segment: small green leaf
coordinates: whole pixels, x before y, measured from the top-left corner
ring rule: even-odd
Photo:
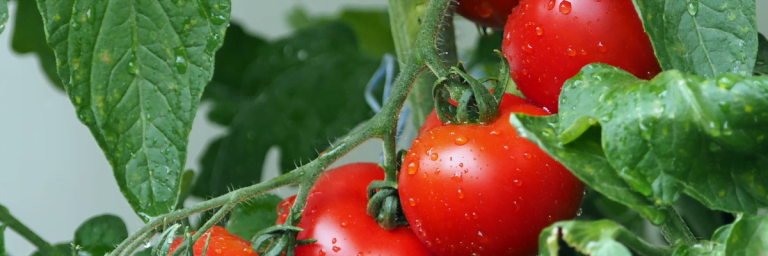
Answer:
[[[72,244],[70,243],[61,243],[53,245],[54,249],[58,250],[61,254],[65,256],[69,256],[73,254],[72,251]],[[29,256],[49,256],[51,255],[46,255],[39,251],[36,251]]]
[[[37,0],[45,25],[48,44],[55,50],[59,75],[81,121],[88,127],[107,157],[121,191],[136,213],[146,221],[174,209],[177,203],[187,152],[188,137],[203,89],[213,74],[213,54],[221,45],[229,18],[230,0],[211,0],[189,1],[163,0],[156,1],[142,0],[77,1],[71,0]]]
[[[355,126],[374,115],[362,97],[365,85],[380,63],[377,59],[362,54],[357,46],[354,33],[348,26],[340,22],[329,22],[297,31],[294,36],[278,41],[263,49],[259,57],[250,65],[244,82],[249,86],[262,87],[262,92],[242,103],[231,122],[228,135],[209,147],[203,158],[202,171],[193,189],[193,194],[202,197],[216,196],[226,193],[232,189],[259,183],[266,153],[272,146],[278,146],[281,151],[280,167],[284,170],[294,169],[296,165],[316,157],[318,153],[328,146],[329,141],[345,134]]]
[[[570,246],[574,247],[578,251],[586,255],[599,256],[632,256],[628,248],[615,240],[621,235],[621,232],[630,233],[623,227],[609,220],[589,221],[568,221],[558,222],[547,228],[542,231],[539,240],[539,252],[541,256],[558,255],[559,248],[558,243],[561,238]]]
[[[619,202],[630,207],[655,224],[661,224],[669,217],[664,210],[660,209],[642,195],[634,191],[614,170],[610,165],[600,145],[600,135],[598,129],[591,129],[586,132],[574,142],[569,144],[563,144],[558,138],[556,130],[559,125],[559,117],[555,115],[546,117],[535,117],[519,114],[510,116],[510,121],[518,130],[519,135],[535,143],[542,149],[572,172],[589,186],[613,201]]]
[[[663,69],[668,70],[676,69],[686,73],[691,73],[710,78],[729,72],[745,75],[751,74],[755,61],[755,56],[757,49],[756,5],[754,0],[734,0],[730,1],[714,0],[634,0],[636,6],[645,29],[649,35],[657,57]]]
[[[9,13],[7,5],[7,0],[0,0],[0,32],[1,34],[4,30],[9,17]]]
[[[42,18],[36,4],[36,0],[17,0],[17,6],[11,44],[14,51],[21,54],[32,53],[36,54],[40,62],[41,68],[53,84],[58,88],[63,90],[62,80],[58,75],[56,69],[56,61],[53,50],[46,42],[45,33]]]
[[[276,211],[277,205],[283,200],[279,197],[272,194],[265,194],[254,199],[243,202],[237,205],[231,212],[229,221],[227,225],[227,230],[231,233],[243,238],[249,240],[259,231],[265,228],[275,225],[278,216]]]
[[[101,215],[91,218],[79,226],[75,233],[75,244],[81,247],[80,254],[99,256],[104,255],[110,252],[119,244],[128,237],[128,232],[125,224],[121,218],[113,215]]]
[[[575,142],[590,126],[599,125],[602,129],[601,138],[589,140],[603,148],[613,173],[618,175],[635,190],[648,197],[657,205],[671,205],[683,191],[712,209],[734,212],[756,213],[758,209],[768,207],[768,178],[761,174],[762,167],[768,165],[768,132],[765,128],[768,124],[768,77],[747,78],[731,74],[722,75],[714,79],[707,79],[674,71],[665,72],[650,81],[641,80],[622,70],[604,65],[588,65],[575,77],[565,83],[560,100],[560,113],[551,129],[553,136],[560,137],[541,147],[556,147],[559,142],[576,147],[584,142]],[[574,161],[573,154],[571,159],[558,157],[568,168],[568,161]],[[542,125],[523,120],[525,127]],[[569,169],[578,174],[585,170]]]
[[[768,215],[750,216],[742,215],[733,223],[726,241],[726,246],[725,255],[764,255],[768,250]]]
[[[753,73],[756,75],[768,75],[768,40],[763,34],[758,34],[758,50],[757,57]]]

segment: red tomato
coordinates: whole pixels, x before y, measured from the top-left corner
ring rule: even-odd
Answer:
[[[318,239],[315,243],[302,246],[296,248],[296,255],[392,255],[396,256],[405,255],[433,255],[407,227],[399,227],[391,231],[387,231],[381,228],[374,219],[366,214],[366,208],[368,200],[366,190],[371,181],[384,179],[384,171],[374,163],[357,163],[343,166],[328,171],[321,176],[312,190],[308,198],[306,207],[302,215],[302,219],[298,227],[305,229],[298,234],[298,239]],[[288,215],[289,210],[296,196],[285,199],[278,207],[278,224],[284,223]]]
[[[558,113],[558,99],[563,83],[577,74],[583,66],[592,63],[603,63],[619,67],[642,79],[651,79],[661,71],[649,38],[645,32],[631,0],[528,0],[514,10],[507,21],[502,48],[511,68],[511,75],[521,92],[533,103],[546,108],[553,113]]]
[[[457,6],[457,12],[464,17],[481,25],[499,29],[503,28],[508,17],[514,7],[518,4],[519,0],[459,0]]]
[[[566,169],[531,142],[518,136],[516,130],[509,122],[509,114],[514,113],[524,113],[532,115],[549,115],[544,109],[533,106],[525,100],[506,93],[500,108],[501,117],[489,125],[443,125],[432,128],[415,139],[405,158],[399,178],[399,191],[404,212],[414,232],[436,254],[441,256],[458,255],[532,255],[537,252],[539,232],[553,222],[574,218],[579,207],[585,186]]]
[[[251,248],[251,243],[235,235],[230,234],[225,228],[218,226],[214,226],[196,241],[193,247],[194,256],[201,256],[209,235],[211,238],[205,255],[216,256],[258,256]],[[172,242],[169,254],[170,255],[181,245],[183,238],[179,237]]]

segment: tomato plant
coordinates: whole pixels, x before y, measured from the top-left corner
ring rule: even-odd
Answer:
[[[0,255],[23,255],[34,246],[36,255],[176,256],[205,255],[551,255],[575,253],[589,255],[761,255],[768,250],[768,181],[764,172],[768,167],[768,40],[759,31],[766,31],[763,2],[747,0],[473,0],[387,0],[387,7],[341,8],[338,12],[318,14],[321,1],[308,1],[309,8],[283,9],[266,1],[202,0],[104,1],[0,0],[0,32],[9,27],[10,47],[0,47],[0,150],[0,176]],[[115,203],[122,196],[126,207],[87,219],[71,233],[61,229]],[[454,22],[455,14],[503,32],[491,36]],[[28,95],[41,77],[49,79],[60,93]],[[289,29],[279,25],[269,32],[253,26],[276,22],[268,13],[287,13]],[[23,54],[35,55],[40,71],[32,75],[21,73]],[[89,177],[107,177],[115,193],[102,193],[103,182]],[[71,143],[76,129],[95,141]],[[71,184],[87,192],[88,197],[69,195]],[[336,162],[351,161],[375,162],[331,168]],[[216,127],[220,132],[193,131],[199,125]],[[363,145],[366,141],[381,142],[381,151]],[[39,211],[40,204],[65,211]],[[199,141],[208,141],[204,150],[198,152]],[[57,175],[36,174],[45,169]]]
[[[461,0],[457,2],[456,11],[461,15],[470,20],[480,25],[499,29],[503,28],[508,16],[512,11],[513,7],[517,6],[519,2],[518,0]]]
[[[382,169],[373,163],[356,163],[342,166],[328,171],[319,178],[307,200],[307,205],[302,214],[302,222],[297,226],[305,230],[298,233],[298,239],[317,239],[317,242],[295,248],[297,255],[427,255],[432,255],[412,232],[406,227],[399,227],[390,231],[382,229],[375,220],[366,214],[366,205],[368,201],[366,187],[370,182],[384,178]],[[278,207],[279,218],[277,223],[282,225],[288,217],[288,213],[295,200],[295,196],[283,200]]]
[[[592,63],[604,63],[621,68],[643,79],[651,79],[662,70],[654,54],[654,50],[631,0],[602,1],[588,0],[527,0],[508,17],[502,49],[511,67],[511,74],[520,91],[533,103],[546,108],[554,113],[558,113],[558,99],[563,83],[578,73],[583,66]]]
[[[551,158],[534,144],[518,136],[514,127],[507,121],[511,113],[523,113],[533,115],[549,115],[546,111],[508,93],[501,102],[500,117],[489,125],[443,125],[425,131],[413,143],[405,158],[399,178],[399,189],[404,212],[412,228],[423,242],[438,255],[534,255],[537,251],[537,235],[544,228],[557,221],[575,218],[585,186],[560,164]]]

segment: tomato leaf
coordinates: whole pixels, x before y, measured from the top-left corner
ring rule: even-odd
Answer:
[[[297,165],[316,157],[331,141],[345,134],[355,126],[374,115],[362,97],[365,85],[380,63],[377,59],[361,53],[352,30],[342,22],[322,22],[314,26],[299,30],[291,37],[274,42],[259,51],[259,56],[250,64],[242,83],[249,88],[260,88],[260,93],[238,103],[235,111],[227,113],[217,112],[208,113],[212,119],[229,119],[229,133],[219,141],[209,146],[202,161],[203,169],[193,189],[193,194],[202,197],[221,195],[233,189],[259,183],[266,153],[273,145],[281,149],[280,167],[284,170],[291,170]],[[230,101],[225,97],[214,99],[214,109],[220,104],[231,104],[221,101]],[[228,86],[229,90],[236,91],[235,87]],[[231,117],[221,117],[221,113]]]
[[[768,252],[768,215],[750,216],[742,215],[731,226],[726,239],[725,244],[726,248],[725,255],[759,255],[762,253]],[[724,230],[720,236],[724,236],[727,230]]]
[[[768,40],[763,34],[758,34],[758,50],[756,63],[753,71],[754,75],[768,75]]]
[[[213,53],[220,47],[229,18],[230,0],[177,1],[173,0],[151,1],[144,0],[116,1],[37,0],[48,36],[47,41],[54,50],[58,64],[58,71],[79,118],[91,131],[110,163],[121,191],[137,214],[145,220],[173,210],[179,194],[180,182],[186,158],[188,137],[203,89],[213,74]]]
[[[598,129],[591,129],[578,138],[576,142],[564,144],[558,139],[556,130],[559,125],[559,117],[555,115],[546,117],[534,117],[520,114],[510,116],[510,121],[518,130],[519,135],[535,143],[542,149],[572,172],[589,186],[610,199],[629,206],[654,223],[659,224],[664,222],[668,216],[663,209],[660,209],[642,195],[634,191],[611,167],[600,145],[600,135]]]
[[[344,9],[339,14],[332,16],[312,16],[307,13],[305,9],[301,7],[296,7],[288,15],[288,23],[295,29],[299,29],[314,25],[320,22],[326,22],[336,20],[344,22],[354,31],[361,50],[366,53],[376,56],[381,56],[387,53],[395,53],[395,48],[390,27],[389,16],[387,10],[371,9]]]
[[[46,43],[45,34],[42,18],[36,4],[35,0],[17,0],[17,6],[11,44],[13,50],[18,53],[22,54],[31,53],[35,53],[39,59],[42,70],[56,87],[63,90],[62,80],[58,75],[56,69],[56,60],[53,51],[50,46]]]
[[[649,35],[662,68],[666,70],[676,69],[686,73],[691,73],[710,78],[729,72],[745,75],[751,74],[755,61],[757,46],[756,5],[754,0],[734,0],[730,1],[714,0],[692,0],[688,1],[672,0],[634,0],[636,6],[645,28]]]
[[[227,226],[227,230],[231,233],[243,238],[249,240],[259,231],[265,228],[275,225],[278,216],[276,210],[278,204],[283,200],[279,197],[272,194],[265,194],[254,199],[243,202],[237,205],[232,211]]]
[[[558,222],[547,228],[542,231],[539,240],[539,252],[541,256],[558,255],[559,246],[557,242],[561,239],[578,251],[586,255],[599,256],[632,256],[631,252],[623,245],[615,240],[620,236],[622,232],[630,234],[625,228],[609,220],[601,220],[592,222],[580,221],[568,221]]]
[[[768,165],[768,142],[765,128],[768,123],[768,77],[747,78],[731,74],[722,75],[714,79],[706,79],[693,75],[684,75],[678,71],[666,71],[650,81],[641,80],[622,70],[604,65],[588,65],[574,78],[565,83],[561,96],[560,111],[555,127],[551,128],[554,139],[539,145],[544,148],[559,147],[559,143],[584,144],[576,141],[590,127],[598,125],[602,128],[601,138],[590,141],[601,146],[614,174],[618,175],[635,190],[648,197],[658,205],[669,205],[676,200],[681,192],[688,194],[710,208],[731,212],[756,213],[758,209],[768,207],[768,178],[761,174],[762,167]],[[543,126],[528,119],[521,120],[524,127]],[[574,158],[559,157],[566,166]],[[586,171],[571,168],[577,174]]]
[[[78,227],[75,233],[75,244],[80,247],[79,255],[105,255],[113,250],[119,244],[128,237],[127,227],[121,218],[113,215],[102,215],[93,217],[86,221]]]

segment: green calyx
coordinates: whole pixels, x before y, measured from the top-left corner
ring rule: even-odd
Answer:
[[[495,52],[501,57],[502,66],[498,77],[491,77],[478,80],[467,73],[463,66],[463,62],[459,62],[456,67],[452,67],[447,77],[441,77],[435,83],[433,89],[433,96],[435,100],[435,107],[437,115],[442,123],[463,124],[487,124],[492,122],[499,116],[499,107],[509,79],[509,68],[508,64],[497,49]],[[453,104],[447,99],[453,99],[458,105]],[[488,89],[489,87],[494,89],[493,93]],[[491,83],[488,88],[485,83]]]
[[[396,182],[388,181],[373,181],[368,187],[368,199],[367,214],[373,217],[378,222],[380,226],[386,230],[391,230],[399,226],[404,226],[408,225],[407,221],[402,211],[399,199],[398,186]]]

